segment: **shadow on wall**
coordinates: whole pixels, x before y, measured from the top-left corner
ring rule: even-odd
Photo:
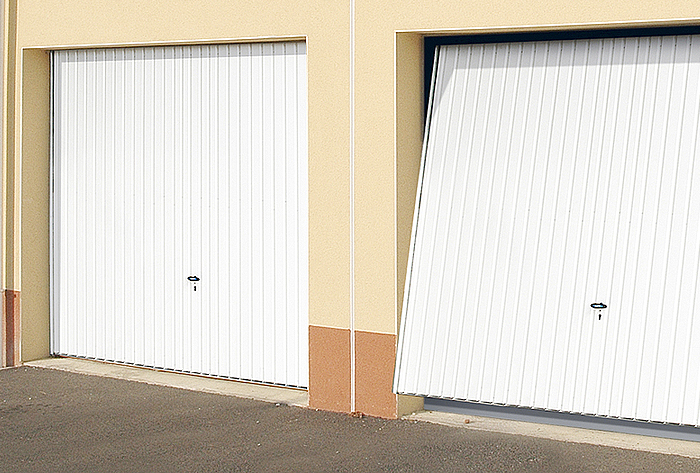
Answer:
[[[687,35],[700,34],[700,26],[690,26],[686,27],[660,28],[633,28],[610,30],[591,30],[536,32],[501,34],[464,35],[456,36],[425,36],[424,41],[424,102],[425,106],[424,115],[428,114],[429,98],[436,53],[441,45],[470,44],[483,44],[484,48],[474,48],[473,51],[481,51],[480,57],[474,58],[463,57],[458,59],[457,67],[451,66],[450,75],[445,75],[448,79],[436,85],[436,98],[441,99],[448,90],[452,82],[452,73],[456,69],[468,69],[481,67],[483,61],[493,62],[493,54],[496,48],[490,48],[488,44],[499,43],[530,43],[550,41],[559,41],[566,42],[585,39],[604,41],[613,41],[617,38],[658,36],[667,35]],[[537,56],[531,65],[540,66],[546,65],[544,61]],[[599,65],[612,64],[611,58],[600,58]],[[521,52],[525,52],[528,45],[517,45]],[[505,67],[519,67],[518,63],[512,63]]]

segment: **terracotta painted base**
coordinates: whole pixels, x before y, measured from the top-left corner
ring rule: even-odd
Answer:
[[[310,369],[309,392],[309,405],[313,408],[348,413],[352,411],[351,398],[351,339],[349,330],[311,325],[309,329]],[[355,411],[366,415],[387,418],[397,418],[399,413],[398,396],[392,392],[392,388],[396,348],[396,336],[391,334],[355,331]]]
[[[356,331],[355,336],[356,352],[356,410],[368,415],[386,418],[396,418],[398,413],[397,408],[397,397],[392,391],[396,349],[396,336],[392,334]]]
[[[309,407],[319,409],[340,412],[351,412],[351,393],[350,330],[310,325],[309,330]]]
[[[19,315],[20,293],[21,292],[7,289],[4,292],[4,310],[3,339],[4,364],[7,366],[18,366],[20,362],[19,335],[20,331],[20,319]]]

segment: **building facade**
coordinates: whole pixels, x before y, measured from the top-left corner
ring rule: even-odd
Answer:
[[[436,89],[430,93],[433,49],[437,43],[494,44],[541,42],[560,52],[566,39],[666,37],[691,38],[700,22],[697,2],[512,1],[500,3],[441,1],[252,2],[209,0],[205,2],[6,0],[4,8],[3,173],[3,364],[10,366],[56,354],[100,359],[309,389],[310,407],[392,418],[422,408],[423,395],[557,410],[549,405],[490,398],[393,383],[409,261],[416,265],[412,235],[421,172],[426,116],[436,111]],[[677,308],[667,320],[689,336],[688,347],[695,346],[692,309]],[[674,40],[673,61],[695,65],[694,49],[675,49],[682,40]],[[680,376],[689,402],[700,399],[700,386]],[[453,342],[438,331],[430,333],[433,353]],[[668,257],[648,271],[683,272]],[[672,366],[696,352],[690,349],[656,364]],[[415,291],[440,283],[438,277],[426,275]],[[697,409],[680,421],[669,421],[698,426]],[[472,346],[462,353],[457,343],[457,358],[476,359]],[[408,378],[425,367],[407,360]],[[690,183],[677,194],[694,203]],[[690,75],[687,102],[694,105],[694,82]],[[695,241],[691,232],[678,245]],[[181,230],[188,236],[166,241]],[[678,293],[696,290],[677,285]]]

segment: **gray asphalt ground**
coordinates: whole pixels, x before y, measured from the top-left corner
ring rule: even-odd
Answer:
[[[39,368],[23,367],[0,370],[0,472],[204,472],[237,471],[270,472],[384,471],[471,472],[700,472],[700,461],[681,457],[470,430],[409,421],[362,418],[231,397]]]

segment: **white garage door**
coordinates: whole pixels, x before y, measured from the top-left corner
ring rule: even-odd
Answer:
[[[308,385],[308,269],[306,55],[304,42],[63,51],[53,53],[53,164],[54,168],[52,353],[135,364],[166,369],[302,387]]]
[[[394,389],[402,393],[606,416],[693,425],[700,424],[700,276],[700,147],[700,36],[653,37],[445,46],[438,51],[401,332]],[[596,302],[608,307],[593,309]]]

